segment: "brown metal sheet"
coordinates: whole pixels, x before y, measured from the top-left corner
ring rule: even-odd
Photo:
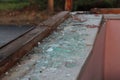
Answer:
[[[107,80],[120,80],[120,61],[119,63],[120,59],[120,20],[111,20],[107,21],[106,29],[107,27],[106,32],[106,36],[105,51],[105,60],[104,67],[105,65],[104,74],[104,79]]]

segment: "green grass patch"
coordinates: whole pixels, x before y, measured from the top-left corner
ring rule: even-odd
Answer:
[[[0,3],[0,10],[4,11],[3,10],[5,11],[8,10],[6,11],[11,10],[18,10],[24,8],[26,6],[30,5],[30,3],[26,2],[22,2],[18,3]]]

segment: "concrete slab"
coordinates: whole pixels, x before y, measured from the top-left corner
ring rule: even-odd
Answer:
[[[29,57],[24,58],[20,65],[22,67],[17,67],[11,70],[14,70],[7,75],[9,76],[4,77],[3,80],[5,79],[8,80],[6,79],[16,80],[14,79],[23,80],[63,80],[76,80],[77,77],[79,73],[91,51],[93,47],[94,42],[99,28],[102,17],[103,16],[99,15],[99,18],[92,15],[86,15],[87,20],[89,16],[89,20],[85,23],[81,24],[78,24],[83,22],[81,22],[72,18],[70,18],[60,25],[56,31],[51,35],[42,42],[44,43],[38,43],[38,47],[35,47],[33,53],[30,54]],[[91,18],[93,21],[98,26],[96,27],[88,27],[88,25],[94,26],[93,23],[89,22]],[[77,15],[80,16],[82,15]],[[79,16],[78,18],[80,18]]]

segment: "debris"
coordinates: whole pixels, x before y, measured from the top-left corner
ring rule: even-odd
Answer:
[[[6,72],[5,75],[8,75],[10,73]]]
[[[58,68],[50,68],[49,71],[55,72],[57,69]]]
[[[50,48],[46,51],[49,52],[53,51],[53,48]]]
[[[29,78],[23,78],[23,79],[20,80],[22,80],[29,80]],[[19,80],[20,79],[16,79]]]
[[[30,80],[40,80],[40,77],[36,75],[32,75],[29,79]]]
[[[67,77],[70,77],[72,75],[70,74],[66,74]]]
[[[88,29],[89,28],[95,28],[99,26],[94,25],[86,25]]]
[[[70,60],[68,61],[66,61],[65,66],[65,67],[70,68],[72,68],[76,66],[76,63],[74,61]]]
[[[88,20],[83,17],[80,18],[79,16],[75,15],[73,17],[72,15],[73,20],[77,20],[81,22],[84,22]]]
[[[38,46],[39,45],[42,43],[38,42]]]
[[[70,18],[67,20],[57,28],[59,29],[56,33],[56,31],[51,35],[43,41],[44,42],[40,44],[33,50],[37,50],[39,51],[34,51],[34,52],[42,54],[42,58],[39,59],[35,65],[34,71],[31,72],[31,74],[35,74],[37,73],[41,75],[40,77],[43,79],[47,80],[47,78],[44,78],[44,75],[50,76],[49,75],[57,73],[57,71],[64,69],[66,70],[63,70],[67,72],[67,69],[71,69],[71,70],[77,67],[79,63],[84,63],[85,60],[89,53],[90,52],[86,50],[88,49],[86,48],[93,46],[91,42],[91,45],[87,46],[85,42],[86,42],[87,37],[91,36],[93,34],[89,34],[89,31],[93,30],[89,28],[88,29],[87,24],[91,24],[90,25],[92,24],[87,22],[86,23],[82,22],[82,26],[79,21],[72,22],[74,21],[74,20]],[[74,74],[67,74],[64,76],[69,77]],[[95,31],[97,34],[97,30],[99,29],[95,29]],[[40,51],[38,50],[42,50],[42,52],[38,52]],[[74,25],[74,24],[78,24],[79,25]],[[96,34],[95,33],[94,36],[95,37]],[[78,17],[80,17],[79,15]],[[87,51],[87,53],[85,52]],[[82,64],[81,65],[82,67]],[[76,73],[77,75],[77,72]]]

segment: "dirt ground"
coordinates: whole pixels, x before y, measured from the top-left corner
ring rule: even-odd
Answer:
[[[45,20],[54,14],[53,12],[52,14],[47,11],[42,11],[28,10],[20,10],[18,11],[0,11],[0,25],[11,25],[9,24],[16,25],[38,25],[40,22]]]

